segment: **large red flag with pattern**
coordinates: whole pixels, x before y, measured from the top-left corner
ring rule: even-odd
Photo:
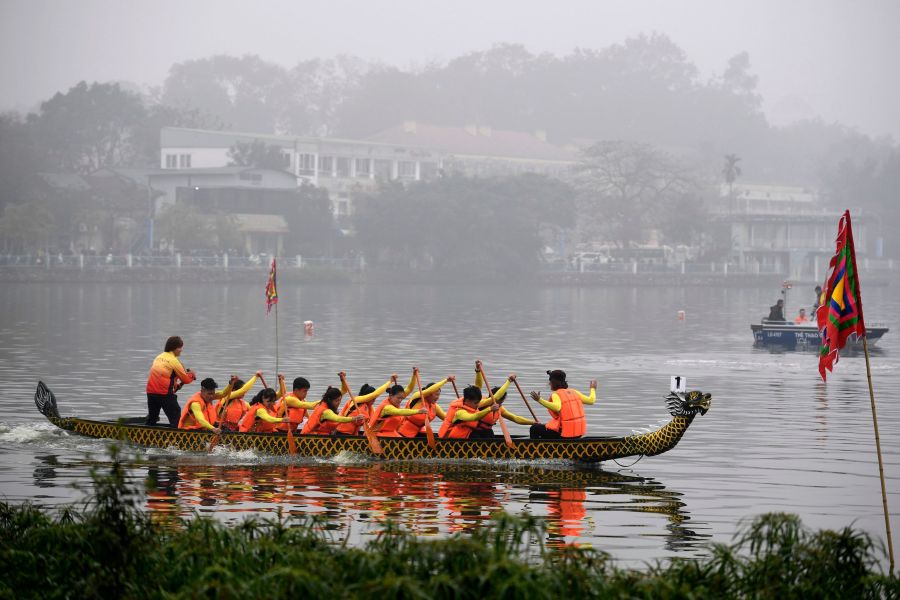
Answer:
[[[836,253],[829,263],[830,272],[824,287],[824,296],[825,300],[817,310],[817,321],[822,343],[820,350],[819,371],[823,379],[826,380],[826,370],[831,372],[839,357],[839,352],[845,345],[849,337],[854,333],[859,339],[866,335],[855,251],[849,209],[839,220],[839,229],[836,241]]]

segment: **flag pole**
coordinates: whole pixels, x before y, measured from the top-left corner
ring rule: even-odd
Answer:
[[[278,331],[278,305],[276,302],[275,307],[275,360],[276,358],[275,371],[276,375],[280,372],[279,367],[279,354]]]
[[[869,354],[867,343],[867,337],[863,336],[863,346],[865,357],[867,378],[870,397],[876,448],[878,460],[885,523],[890,565],[890,574],[893,574],[895,565],[893,549],[892,536],[888,507],[883,463],[877,419],[875,399],[871,373]]]

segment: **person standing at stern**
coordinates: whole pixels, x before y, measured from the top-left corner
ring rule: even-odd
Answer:
[[[170,426],[175,427],[179,420],[181,411],[178,403],[176,392],[182,385],[192,383],[195,379],[195,374],[189,369],[185,369],[180,361],[184,343],[180,336],[172,336],[167,339],[164,347],[164,351],[155,358],[149,372],[146,388],[148,407],[147,425],[154,426],[158,423],[160,410],[164,411]]]

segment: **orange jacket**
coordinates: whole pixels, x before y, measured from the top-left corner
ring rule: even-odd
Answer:
[[[371,403],[359,404],[355,406],[353,402],[348,401],[344,406],[340,413],[341,416],[354,417],[352,416],[361,415],[367,420],[371,417]],[[341,423],[337,425],[336,430],[341,433],[351,435],[358,435],[362,423]]]
[[[582,400],[575,391],[562,387],[554,392],[560,398],[562,405],[559,413],[548,409],[551,419],[546,425],[547,429],[559,432],[563,438],[572,438],[584,436],[586,429],[586,423]]]
[[[215,425],[216,421],[216,415],[215,408],[212,403],[206,403],[202,397],[200,392],[196,392],[188,401],[183,408],[180,417],[178,424],[178,429],[196,430],[205,428],[197,420],[191,410],[192,404],[199,403],[204,417],[210,424]]]
[[[402,437],[416,437],[420,432],[424,433],[424,427],[427,416],[429,422],[434,420],[437,415],[436,410],[436,403],[429,402],[425,402],[424,406],[428,411],[427,415],[422,414],[409,415],[404,418],[397,430],[398,434]],[[407,402],[407,408],[412,408],[413,401]],[[421,405],[416,397],[416,404]]]
[[[183,384],[188,384],[194,381],[195,377],[194,373],[186,372],[179,359],[171,352],[163,352],[156,356],[149,371],[146,389],[146,393],[165,395],[175,393],[175,379],[180,379]]]
[[[281,417],[285,416],[285,407],[287,410],[287,415],[290,421],[289,423],[283,423],[276,426],[276,430],[283,431],[287,431],[289,426],[296,430],[305,418],[307,412],[306,408],[286,406],[286,400],[287,396],[296,398],[292,391],[284,398],[276,402],[275,407],[275,416]]]
[[[257,417],[258,409],[266,410],[270,416],[274,417],[276,416],[262,405],[256,405],[249,408],[240,422],[239,431],[244,432],[270,433],[276,431],[275,427],[278,423],[269,423]]]
[[[477,426],[479,421],[461,421],[453,422],[457,411],[464,406],[463,398],[458,398],[449,404],[446,416],[438,432],[438,437],[445,438],[463,439],[468,438]]]
[[[310,413],[309,418],[303,427],[301,433],[304,434],[329,435],[340,425],[336,422],[322,419],[322,414],[330,407],[324,402],[320,402]]]
[[[392,405],[389,398],[385,398],[370,417],[369,426],[374,427],[379,422],[383,423],[377,431],[377,435],[384,437],[399,437],[398,428],[405,417],[401,415],[396,415],[382,416],[382,413],[387,406]]]
[[[223,425],[235,430],[238,429],[240,421],[244,415],[249,409],[248,403],[242,398],[237,398],[229,400],[228,398],[223,398],[218,401],[215,407],[217,418],[216,426]]]

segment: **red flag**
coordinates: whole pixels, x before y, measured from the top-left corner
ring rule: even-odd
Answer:
[[[857,266],[849,210],[839,220],[839,230],[836,242],[836,255],[831,259],[829,267],[831,271],[824,287],[825,302],[817,309],[817,322],[822,342],[820,350],[819,372],[826,381],[826,370],[831,371],[839,358],[839,350],[843,348],[851,334],[856,334],[859,339],[866,336]]]
[[[276,283],[276,259],[273,257],[266,287],[266,295],[267,315],[270,312],[273,305],[277,304],[278,298]]]

